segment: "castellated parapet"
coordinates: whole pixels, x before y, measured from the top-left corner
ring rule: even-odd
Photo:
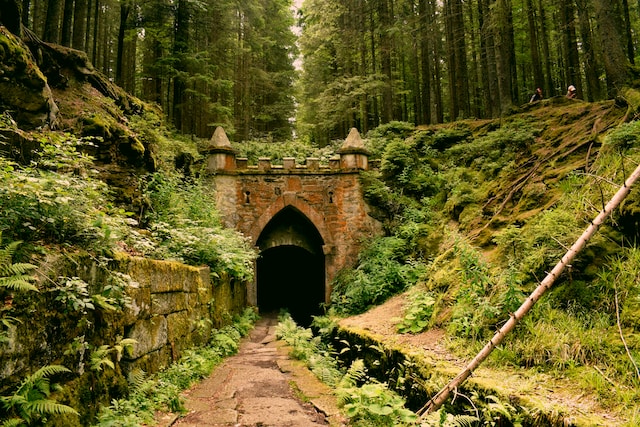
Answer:
[[[237,151],[232,147],[224,130],[218,126],[211,139],[209,147],[203,152],[207,157],[206,172],[210,174],[221,173],[279,173],[290,174],[350,172],[369,169],[368,153],[358,131],[352,128],[342,147],[338,150],[337,155],[329,160],[328,164],[321,164],[320,159],[311,157],[306,159],[305,164],[297,164],[294,157],[284,157],[281,165],[273,165],[270,158],[258,158],[258,165],[249,165],[247,158],[237,157]]]

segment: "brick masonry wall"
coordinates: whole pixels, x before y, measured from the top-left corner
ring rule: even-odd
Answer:
[[[254,169],[219,171],[210,177],[217,192],[217,205],[226,226],[236,228],[250,238],[255,246],[264,228],[275,215],[287,206],[291,206],[308,218],[318,231],[324,242],[326,274],[325,299],[328,303],[331,290],[329,285],[339,270],[354,263],[363,241],[381,232],[381,225],[369,215],[369,208],[364,200],[358,170],[324,169],[281,169],[267,168],[262,170]],[[255,303],[255,285],[248,290],[249,303]]]

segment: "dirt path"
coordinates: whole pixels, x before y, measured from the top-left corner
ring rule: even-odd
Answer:
[[[335,401],[330,389],[323,384],[299,362],[289,359],[285,345],[276,340],[274,331],[278,320],[273,316],[260,319],[251,333],[241,344],[237,354],[229,358],[214,371],[211,376],[184,394],[188,414],[182,418],[167,420],[160,425],[187,427],[197,426],[234,427],[298,427],[335,426],[344,425],[336,408]]]

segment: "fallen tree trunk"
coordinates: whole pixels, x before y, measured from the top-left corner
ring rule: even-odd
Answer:
[[[452,391],[459,387],[490,354],[496,346],[500,344],[506,336],[530,310],[572,261],[615,208],[622,202],[629,193],[633,185],[640,176],[640,164],[598,215],[591,223],[576,242],[569,249],[562,258],[524,302],[501,328],[495,334],[485,346],[465,368],[451,381],[425,404],[425,406],[418,412],[426,414],[436,411],[448,398]]]

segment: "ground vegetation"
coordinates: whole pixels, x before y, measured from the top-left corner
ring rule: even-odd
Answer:
[[[558,99],[523,108],[520,112],[498,120],[458,121],[450,125],[417,127],[408,133],[406,124],[396,123],[369,132],[367,142],[381,158],[380,171],[363,175],[370,204],[380,207],[379,217],[386,225],[387,234],[368,246],[355,268],[342,273],[334,287],[331,310],[338,315],[359,314],[401,290],[405,292],[403,308],[385,314],[396,317],[396,333],[414,334],[438,330],[445,332],[450,350],[464,358],[472,358],[494,334],[567,251],[640,162],[633,108],[620,100],[595,103]],[[632,191],[545,296],[485,363],[494,368],[506,367],[544,373],[573,382],[574,392],[587,394],[629,425],[637,423],[638,364],[640,355],[637,343],[638,271],[638,196]],[[388,272],[414,268],[421,264],[414,277],[398,286],[396,281],[387,279]],[[390,256],[385,249],[392,240],[401,251],[391,251],[402,258]],[[375,296],[363,291],[372,283]],[[374,269],[366,266],[379,263]]]

